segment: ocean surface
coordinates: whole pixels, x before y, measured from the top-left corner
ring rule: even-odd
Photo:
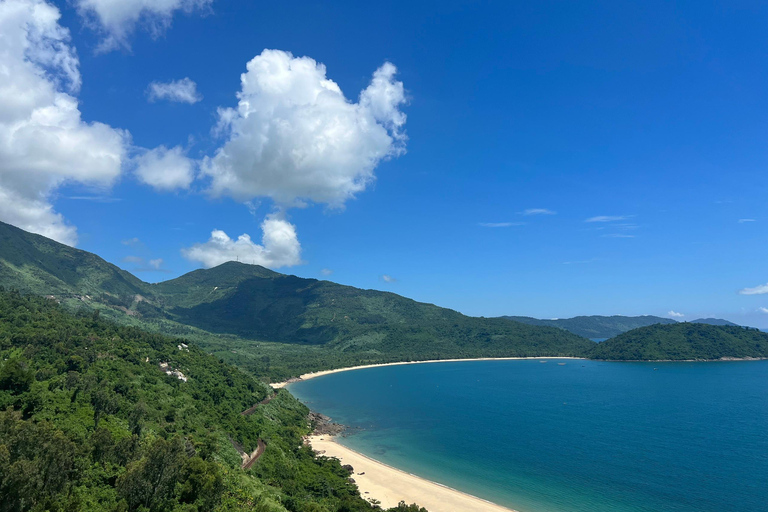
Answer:
[[[523,512],[642,512],[768,511],[768,361],[696,363],[612,363],[575,360],[462,362],[392,366],[344,372],[292,384],[289,390],[315,410],[353,428],[340,442],[348,447],[403,470]]]

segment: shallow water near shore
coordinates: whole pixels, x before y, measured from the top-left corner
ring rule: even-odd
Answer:
[[[342,372],[292,384],[289,390],[315,410],[351,427],[349,435],[338,440],[344,445],[394,467],[523,512],[630,511],[718,512],[722,511],[768,511],[768,361],[696,363],[614,363],[574,360],[524,360],[455,362],[384,367]]]

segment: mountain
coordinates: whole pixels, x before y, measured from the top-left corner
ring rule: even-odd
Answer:
[[[608,360],[712,360],[734,358],[768,358],[768,335],[756,329],[737,326],[718,326],[696,323],[678,323],[671,325],[663,325],[659,324],[636,329],[622,334],[596,345],[589,353],[589,358]]]
[[[565,319],[538,319],[530,317],[512,316],[506,316],[502,318],[532,325],[557,327],[568,331],[580,336],[591,339],[610,338],[633,329],[655,324],[673,324],[678,322],[671,319],[647,315],[633,317],[616,315],[612,316],[581,316]]]
[[[729,326],[740,326],[737,324],[723,319],[711,318],[704,318],[700,319],[694,320],[690,323],[706,324],[710,325]]]
[[[93,254],[64,245],[42,236],[30,233],[0,221],[0,284],[13,287],[23,292],[41,295],[95,295],[132,296],[146,292],[146,284],[131,274]]]
[[[104,321],[97,314],[73,315],[50,299],[0,291],[0,480],[0,511],[76,510],[81,511],[255,511],[272,512],[341,510],[359,512],[382,512],[362,497],[349,472],[338,460],[316,456],[301,438],[310,433],[308,409],[285,390],[276,392],[252,377],[182,341]],[[391,512],[426,512],[417,506],[400,506]]]
[[[286,344],[309,347],[323,347],[323,351],[291,351],[293,371],[344,365],[418,359],[514,356],[573,356],[585,353],[594,343],[560,329],[533,326],[507,320],[468,317],[455,311],[415,301],[392,293],[359,289],[330,282],[282,274],[256,265],[229,262],[211,269],[193,271],[176,279],[156,284],[146,283],[94,255],[0,223],[0,285],[27,293],[50,296],[70,306],[99,309],[116,321],[171,334],[194,335],[201,345],[232,361],[245,365],[258,374],[263,363],[274,367],[273,355],[284,360],[287,352]],[[255,343],[250,340],[279,343],[283,348]]]

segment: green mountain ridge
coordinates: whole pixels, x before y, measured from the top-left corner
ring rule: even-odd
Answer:
[[[265,360],[274,356],[282,357],[294,345],[323,348],[307,357],[300,369],[309,371],[323,364],[360,364],[422,359],[517,356],[576,356],[591,348],[592,342],[559,329],[532,326],[500,319],[468,317],[455,311],[416,301],[387,292],[359,289],[330,282],[281,274],[256,265],[231,262],[209,269],[194,271],[175,279],[157,284],[146,283],[94,255],[0,223],[0,238],[3,242],[0,254],[0,285],[27,293],[52,296],[69,306],[104,310],[113,320],[170,334],[196,335],[202,344],[228,360],[249,365],[255,373],[266,372],[276,377]],[[259,346],[259,341],[282,345]],[[302,356],[294,351],[297,362]]]
[[[730,332],[748,332],[739,327],[676,322],[662,317],[595,316],[556,320],[538,320],[527,317],[471,318],[455,311],[381,291],[359,289],[330,282],[282,274],[256,265],[229,262],[210,269],[197,270],[171,280],[154,284],[147,283],[96,256],[0,222],[0,286],[56,299],[70,310],[100,310],[102,315],[116,322],[164,334],[183,336],[207,351],[266,380],[281,380],[308,372],[340,367],[413,360],[484,357],[571,356],[620,359],[680,359],[716,359],[722,357],[760,357],[761,352]],[[700,341],[702,331],[679,326],[700,326],[725,349],[718,351]],[[601,349],[585,337],[610,338]],[[726,321],[701,319],[710,323]]]
[[[768,334],[753,328],[737,326],[726,326],[687,322],[670,325],[658,324],[640,328],[624,333],[596,345],[589,353],[591,359],[648,361],[655,360],[716,360],[725,359],[768,358]]]
[[[505,316],[501,318],[515,321],[532,325],[549,326],[563,329],[583,337],[592,339],[609,338],[637,328],[655,324],[676,324],[676,320],[660,317],[647,315],[643,316],[623,316],[619,315],[607,316],[594,315],[592,316],[580,316],[564,319],[538,319],[530,317],[512,316]]]

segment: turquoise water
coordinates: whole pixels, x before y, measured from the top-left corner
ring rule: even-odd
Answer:
[[[392,366],[339,373],[290,385],[290,391],[313,408],[355,429],[340,441],[346,446],[401,469],[524,512],[674,511],[679,512],[768,511],[768,361],[699,363],[612,363],[572,360],[556,361],[521,360],[464,362]]]

